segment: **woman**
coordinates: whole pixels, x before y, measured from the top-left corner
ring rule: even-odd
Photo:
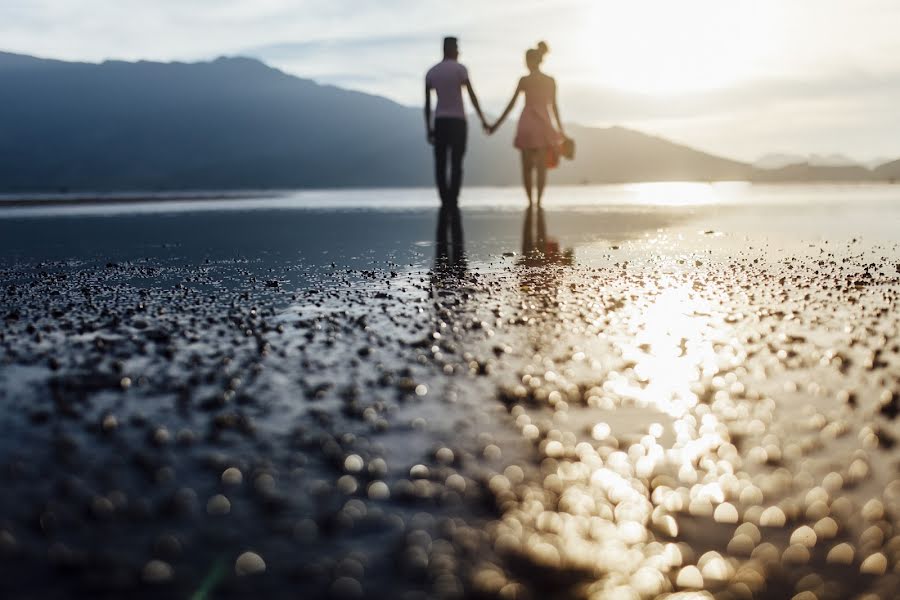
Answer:
[[[549,51],[546,43],[540,42],[536,48],[530,49],[526,52],[525,59],[529,74],[521,78],[512,98],[502,115],[490,129],[491,134],[499,127],[514,107],[520,92],[525,94],[525,105],[519,120],[514,145],[521,153],[523,181],[530,205],[533,201],[533,173],[537,171],[537,205],[541,204],[546,178],[546,172],[548,165],[552,167],[558,163],[560,143],[565,137],[556,99],[556,81],[541,71],[540,66],[544,56]],[[559,130],[554,128],[549,111],[551,106]]]

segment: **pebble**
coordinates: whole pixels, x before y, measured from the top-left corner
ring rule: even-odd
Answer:
[[[235,467],[229,467],[222,472],[221,479],[223,484],[231,486],[237,486],[241,484],[243,480],[243,476],[240,470]]]
[[[390,490],[387,484],[381,480],[370,483],[367,489],[367,494],[370,499],[375,500],[387,500],[390,496]]]
[[[760,517],[760,526],[767,527],[784,527],[786,523],[786,518],[785,514],[781,508],[774,506],[765,509]]]
[[[839,528],[837,523],[832,517],[825,517],[816,522],[813,528],[818,539],[831,539],[837,536]]]
[[[751,537],[745,534],[736,534],[730,541],[727,547],[728,553],[735,556],[750,556],[755,546],[755,543]]]
[[[740,535],[747,535],[753,542],[755,544],[759,544],[762,538],[760,531],[757,526],[752,523],[743,523],[737,527],[735,531],[735,536]]]
[[[787,548],[782,555],[782,562],[787,565],[804,565],[808,563],[810,559],[810,553],[807,546],[800,544],[793,544]]]
[[[702,589],[704,586],[704,579],[699,569],[696,566],[690,565],[681,569],[678,573],[676,580],[676,585],[681,588],[686,589]]]
[[[737,523],[739,519],[738,510],[731,504],[726,502],[717,506],[714,513],[715,522],[729,524]]]
[[[142,578],[145,582],[153,584],[159,584],[167,582],[172,579],[174,572],[172,566],[165,562],[160,560],[150,560],[144,567],[142,571]]]
[[[887,559],[885,555],[879,552],[869,556],[860,564],[860,572],[864,574],[875,575],[882,575],[886,572],[887,566]]]
[[[330,596],[336,599],[354,599],[363,597],[363,590],[358,580],[351,577],[343,576],[336,579],[329,588]]]
[[[342,493],[346,495],[352,495],[358,490],[358,484],[357,479],[350,475],[344,475],[339,478],[336,483],[337,489]]]
[[[876,498],[872,498],[864,504],[861,512],[864,519],[870,522],[881,520],[884,516],[884,507],[881,501]]]
[[[350,473],[358,473],[362,471],[364,467],[364,463],[362,458],[359,455],[354,454],[347,456],[344,462],[344,469]]]
[[[827,554],[826,561],[833,564],[852,564],[854,557],[854,549],[849,543],[842,543],[833,547]]]
[[[243,553],[236,559],[235,566],[235,573],[239,576],[253,575],[263,573],[266,569],[266,564],[261,556],[253,552],[248,551]]]
[[[724,560],[718,553],[713,552],[709,552],[702,557],[698,563],[700,566],[702,576],[704,581],[727,581],[733,574],[733,570],[729,563]]]
[[[208,500],[206,508],[208,514],[215,516],[223,516],[229,514],[231,510],[231,503],[227,497],[221,494],[218,494],[213,496]]]
[[[799,544],[809,548],[815,547],[817,540],[817,536],[815,532],[811,527],[805,525],[796,529],[791,535],[790,540],[790,544]]]

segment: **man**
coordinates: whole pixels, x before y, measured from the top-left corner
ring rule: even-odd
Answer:
[[[483,127],[488,128],[465,67],[458,62],[459,52],[457,38],[445,37],[443,43],[443,60],[427,72],[425,83],[425,119],[428,143],[434,146],[436,181],[442,205],[439,221],[438,244],[446,239],[447,219],[451,221],[454,246],[461,250],[462,236],[458,207],[458,199],[462,182],[462,165],[467,139],[467,126],[462,91],[463,85],[467,89],[469,97]],[[437,95],[437,103],[432,120],[431,93],[433,89]],[[448,151],[450,156],[450,177],[447,181],[447,159]]]

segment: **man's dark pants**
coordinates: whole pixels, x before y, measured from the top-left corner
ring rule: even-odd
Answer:
[[[437,241],[439,248],[446,248],[447,241],[446,236],[448,227],[451,231],[454,255],[462,252],[463,241],[461,220],[458,205],[458,199],[462,183],[463,163],[467,139],[467,124],[465,119],[453,118],[436,118],[434,129],[434,146],[436,181],[441,201],[441,209],[438,221]],[[448,183],[447,176],[447,165],[448,153],[450,160],[450,174]]]

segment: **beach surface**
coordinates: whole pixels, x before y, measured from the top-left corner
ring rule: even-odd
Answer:
[[[894,598],[900,581],[900,425],[900,317],[900,190],[894,186],[657,185],[551,189],[544,210],[527,213],[518,190],[468,190],[463,201],[465,261],[436,261],[434,192],[423,190],[310,192],[250,198],[65,202],[65,197],[0,207],[0,593],[3,597],[372,598]]]

